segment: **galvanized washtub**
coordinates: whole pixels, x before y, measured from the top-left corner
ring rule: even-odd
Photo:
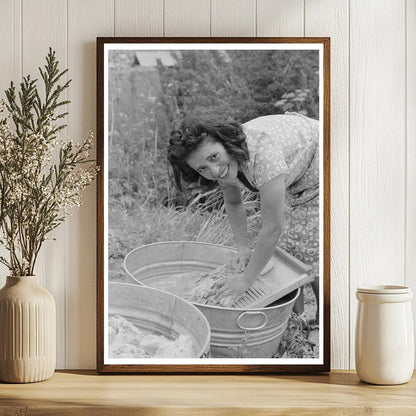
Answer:
[[[301,289],[297,289],[269,307],[252,309],[228,308],[193,303],[206,317],[211,328],[211,358],[270,358],[275,354],[287,325],[288,319]],[[139,284],[151,287],[158,281],[165,279],[170,275],[193,271],[203,272],[214,269],[220,265],[227,263],[235,252],[233,248],[213,244],[185,241],[165,242],[149,244],[136,248],[127,255],[124,260],[124,269],[129,276]],[[286,270],[290,270],[290,263],[282,261]]]
[[[193,353],[192,357],[183,358],[209,358],[211,332],[209,324],[205,316],[193,305],[180,298],[169,293],[148,287],[128,283],[110,282],[108,286],[108,307],[109,315],[120,315],[144,331],[164,336],[170,339],[175,339],[181,334],[191,336]]]

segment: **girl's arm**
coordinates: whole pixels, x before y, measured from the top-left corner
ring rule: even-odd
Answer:
[[[244,273],[244,277],[251,285],[270,259],[274,252],[279,238],[283,228],[284,220],[285,194],[285,175],[280,175],[265,184],[260,190],[261,212],[262,226],[257,238],[256,246]]]
[[[271,257],[274,251],[283,228],[284,218],[285,192],[285,179],[284,175],[280,175],[265,184],[260,190],[261,209],[262,221],[262,227],[258,235],[256,245],[243,275],[237,275],[236,277],[225,282],[218,292],[217,298],[220,299],[228,295],[240,296],[251,286]]]
[[[240,254],[245,254],[250,251],[247,233],[247,221],[246,214],[242,199],[240,188],[236,185],[228,185],[223,188],[224,201],[228,219],[233,233],[237,248]]]

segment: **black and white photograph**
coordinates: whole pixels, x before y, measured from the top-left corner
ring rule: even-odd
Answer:
[[[330,46],[323,39],[238,41],[224,40],[160,41],[101,39],[97,48],[98,70],[98,96],[97,132],[101,129],[98,227],[99,231],[98,347],[102,371],[161,371],[180,367],[181,371],[249,371],[250,366],[258,371],[308,368],[325,369],[329,362],[329,268],[329,129],[329,90],[329,73],[324,64]]]

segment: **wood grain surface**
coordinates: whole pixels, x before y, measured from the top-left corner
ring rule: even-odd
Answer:
[[[100,376],[91,371],[57,372],[50,380],[40,383],[16,385],[0,384],[0,415],[118,415],[262,415],[266,416],[279,415],[361,415],[365,414],[388,415],[416,415],[416,376],[407,384],[396,386],[378,386],[361,383],[354,372],[334,372],[328,375],[241,376]]]
[[[95,335],[95,324],[89,317],[95,317],[95,297],[96,287],[94,279],[96,266],[96,226],[95,222],[96,204],[96,182],[94,182],[83,192],[83,205],[81,209],[74,210],[72,215],[67,219],[68,231],[68,245],[69,251],[66,257],[68,278],[66,284],[66,359],[65,368],[88,368],[89,363],[94,362],[96,341]],[[102,33],[109,36],[113,35],[114,8],[112,0],[70,0],[68,4],[68,57],[69,77],[72,81],[69,91],[68,120],[68,136],[77,144],[90,132],[95,130],[96,114],[95,98],[96,94],[96,76],[95,41],[91,41],[95,33]],[[74,254],[74,248],[85,255],[81,257]]]
[[[256,0],[211,0],[211,36],[215,37],[220,36],[256,36]]]
[[[180,36],[184,37],[199,36],[210,36],[211,31],[210,8],[210,0],[170,0],[164,2],[164,36]]]
[[[348,221],[349,213],[349,93],[348,12],[348,3],[343,0],[317,0],[305,3],[305,36],[329,36],[331,40],[331,101],[331,236],[331,360],[332,368],[341,369],[349,368],[349,242],[348,238],[349,226]],[[333,45],[343,45],[343,47],[337,47]]]
[[[406,176],[406,244],[405,267],[405,285],[412,287],[415,291],[416,273],[416,214],[416,194],[414,191],[416,188],[416,75],[416,39],[416,0],[406,2],[406,15],[407,19],[406,24],[407,35],[406,48],[406,107]],[[416,322],[416,296],[414,296],[412,304],[413,310],[414,322]],[[415,363],[416,361],[416,349],[415,351]]]
[[[164,7],[163,0],[115,0],[114,11],[115,36],[163,36],[163,13]],[[99,33],[97,30],[95,33]]]
[[[405,206],[406,202],[405,181],[405,113],[403,109],[405,105],[405,50],[404,45],[405,1],[387,2],[351,0],[350,5],[350,19],[358,24],[351,27],[350,38],[351,57],[350,64],[350,195],[355,195],[350,200],[350,358],[350,368],[354,368],[354,356],[355,326],[357,308],[356,287],[381,284],[403,285],[405,277]],[[385,24],[380,27],[379,22],[387,16]],[[385,52],[381,56],[377,53],[381,49]],[[376,105],[377,110],[373,112],[372,105]]]
[[[38,85],[39,91],[42,97],[44,86],[38,70],[39,66],[44,68],[45,60],[49,47],[56,51],[56,58],[60,62],[59,69],[64,70],[67,66],[67,12],[65,0],[42,0],[35,2],[28,0],[22,0],[21,6],[22,20],[21,36],[22,40],[22,72],[23,76],[30,74],[32,79],[38,79]],[[41,249],[35,267],[35,273],[39,278],[40,285],[47,288],[53,295],[56,303],[57,343],[60,347],[57,351],[57,367],[65,367],[66,353],[66,288],[68,272],[67,265],[67,259],[69,254],[68,237],[68,223],[64,223],[49,234],[48,239],[57,239],[52,243],[46,240]],[[60,133],[62,138],[66,138],[69,130],[65,128]],[[60,98],[66,100],[68,93],[66,89]],[[38,24],[43,19],[47,20],[50,24]],[[60,111],[67,112],[67,106],[62,106]],[[67,74],[62,78],[62,82],[67,81]],[[54,155],[54,161],[58,161],[58,155]],[[30,45],[23,41],[30,39]]]
[[[290,2],[283,0],[257,0],[257,36],[305,36],[304,29],[304,0],[291,0]]]

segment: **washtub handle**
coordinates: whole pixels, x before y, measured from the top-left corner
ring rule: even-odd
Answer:
[[[260,311],[246,311],[239,315],[237,319],[237,324],[240,329],[247,331],[254,331],[262,329],[266,326],[268,320],[266,315],[264,312]],[[241,324],[241,319],[246,315],[252,315],[250,316],[258,315],[262,316],[264,318],[264,322],[260,325],[256,327],[247,327]]]

